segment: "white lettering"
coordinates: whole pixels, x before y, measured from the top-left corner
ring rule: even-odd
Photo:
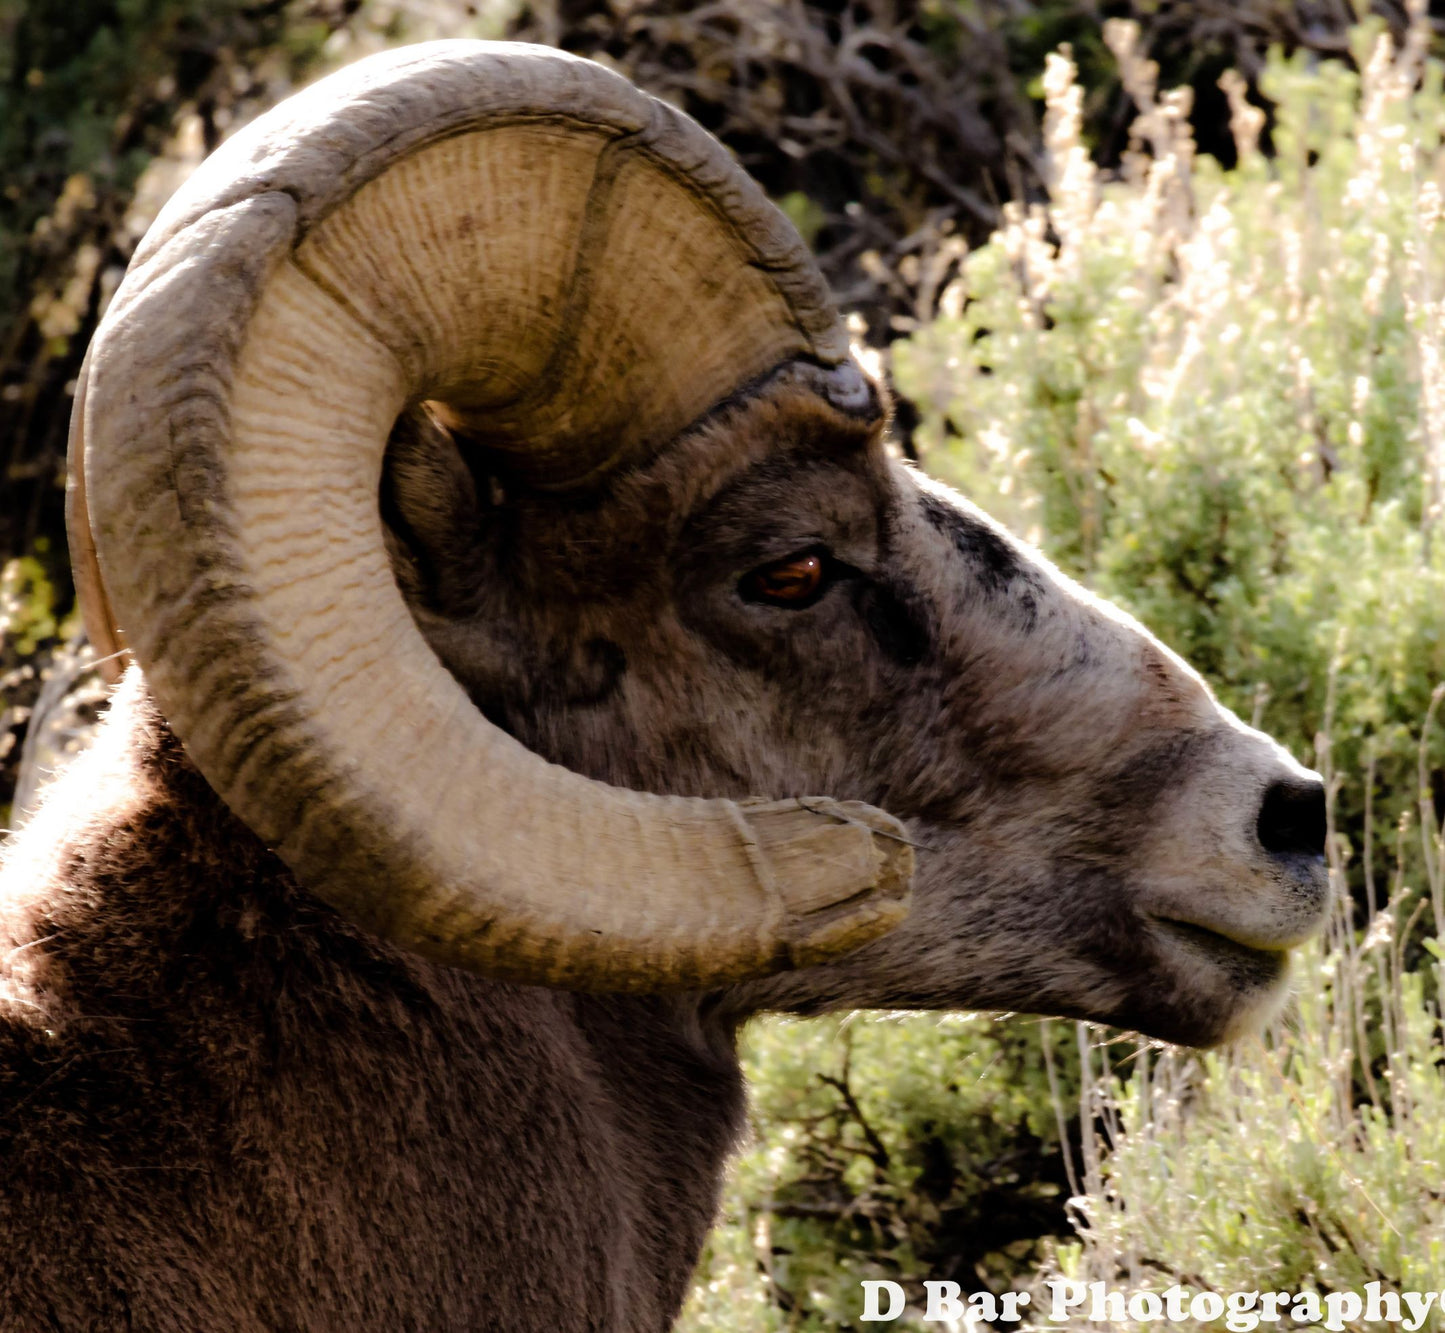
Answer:
[[[1366,1283],[1365,1288],[1367,1301],[1364,1316],[1365,1321],[1369,1323],[1388,1322],[1399,1323],[1402,1318],[1399,1294],[1395,1292],[1382,1293],[1382,1284],[1376,1280]]]
[[[962,1320],[962,1327],[972,1329],[981,1324],[992,1324],[999,1321],[998,1304],[993,1294],[988,1291],[977,1291],[968,1296],[968,1305],[966,1309],[954,1301],[953,1308],[947,1313],[947,1317],[956,1321]],[[929,1311],[933,1309],[932,1296],[930,1296]]]
[[[905,1290],[896,1282],[888,1280],[862,1280],[861,1285],[864,1292],[864,1310],[859,1319],[864,1322],[887,1322],[899,1318],[903,1312],[905,1301]],[[886,1290],[889,1295],[889,1306],[887,1312],[880,1312],[879,1305],[880,1294]]]
[[[1279,1321],[1282,1317],[1279,1307],[1281,1303],[1288,1305],[1291,1300],[1291,1292],[1270,1291],[1262,1293],[1260,1319],[1267,1321]]]
[[[1083,1304],[1087,1294],[1084,1284],[1062,1279],[1055,1279],[1045,1282],[1051,1291],[1052,1299],[1049,1318],[1054,1321],[1061,1321],[1068,1318],[1068,1310]]]
[[[1164,1294],[1167,1315],[1171,1322],[1182,1322],[1187,1316],[1185,1303],[1188,1292],[1185,1288],[1175,1285],[1167,1289]]]
[[[1259,1297],[1259,1292],[1232,1292],[1227,1299],[1227,1308],[1226,1327],[1233,1333],[1250,1333],[1259,1326],[1260,1316],[1253,1312]]]
[[[1286,1319],[1297,1325],[1322,1324],[1324,1333],[1345,1333],[1362,1326],[1400,1325],[1400,1333],[1420,1333],[1436,1309],[1445,1324],[1445,1290],[1393,1292],[1376,1279],[1365,1283],[1360,1291],[1344,1290],[1322,1294],[1317,1291],[1197,1291],[1176,1283],[1162,1292],[1113,1288],[1107,1282],[1049,1279],[1045,1284],[1050,1294],[1047,1317],[1050,1321],[1102,1325],[1196,1324],[1205,1326],[1222,1322],[1228,1333],[1258,1333],[1261,1323],[1277,1324]],[[926,1280],[922,1321],[970,1331],[1022,1322],[1024,1308],[1034,1304],[1028,1292],[963,1291],[958,1281]],[[862,1322],[892,1322],[903,1317],[909,1305],[905,1287],[895,1280],[865,1280],[860,1283],[864,1293]]]
[[[1123,1323],[1126,1317],[1125,1301],[1122,1293],[1108,1290],[1105,1282],[1099,1281],[1088,1284],[1091,1297],[1089,1320],[1097,1322]]]
[[[1223,1316],[1225,1309],[1225,1302],[1217,1293],[1211,1291],[1198,1293],[1190,1299],[1189,1312],[1191,1318],[1203,1322],[1216,1320]]]
[[[1438,1293],[1432,1291],[1424,1293],[1408,1292],[1403,1293],[1404,1300],[1414,1318],[1413,1322],[1409,1319],[1403,1320],[1402,1327],[1409,1333],[1413,1333],[1421,1327]]]
[[[1000,1318],[1002,1322],[1016,1322],[1021,1319],[1020,1308],[1031,1303],[1031,1295],[1027,1292],[1016,1292],[1010,1291],[1002,1294],[1000,1298],[1003,1309]]]
[[[1139,1291],[1130,1296],[1127,1304],[1128,1314],[1131,1319],[1137,1322],[1149,1322],[1164,1318],[1164,1305],[1159,1295],[1151,1291]]]
[[[1364,1304],[1360,1295],[1354,1292],[1336,1292],[1327,1294],[1324,1302],[1326,1315],[1325,1328],[1334,1333],[1344,1333],[1348,1321],[1358,1319],[1363,1313]]]
[[[925,1321],[960,1321],[967,1315],[964,1306],[958,1299],[961,1289],[958,1283],[951,1281],[925,1281],[924,1285],[927,1296],[926,1310],[923,1317]],[[992,1296],[987,1292],[977,1294],[987,1296],[991,1307],[993,1303]],[[986,1316],[991,1320],[996,1317],[996,1312]]]

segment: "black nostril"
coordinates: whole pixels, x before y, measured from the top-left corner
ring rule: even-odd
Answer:
[[[1258,841],[1268,851],[1275,854],[1303,854],[1320,857],[1325,853],[1326,829],[1326,809],[1323,783],[1315,782],[1279,782],[1270,787],[1264,797],[1257,823]]]

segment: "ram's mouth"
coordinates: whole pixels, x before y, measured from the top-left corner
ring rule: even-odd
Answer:
[[[1288,966],[1289,946],[1267,946],[1244,942],[1193,922],[1161,917],[1155,919],[1155,924],[1192,954],[1246,975],[1249,981],[1255,984],[1277,980],[1283,976]]]

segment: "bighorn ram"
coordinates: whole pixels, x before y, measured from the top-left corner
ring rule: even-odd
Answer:
[[[93,638],[134,658],[97,743],[7,848],[0,913],[0,1317],[4,1330],[664,1330],[677,1315],[744,1105],[733,1033],[750,1014],[857,1006],[1005,1008],[1088,1016],[1186,1042],[1213,1043],[1255,1022],[1280,996],[1287,950],[1322,920],[1320,784],[1219,705],[1184,663],[957,498],[886,456],[880,392],[853,362],[820,275],[789,226],[705,132],[597,65],[534,47],[457,42],[425,45],[363,62],[301,94],[235,137],[196,174],[151,229],[93,344],[76,409],[72,538]]]

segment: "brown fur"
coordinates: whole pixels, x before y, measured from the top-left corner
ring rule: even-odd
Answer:
[[[744,1096],[732,1038],[738,1024],[765,1007],[809,1013],[845,1006],[995,1007],[1091,1016],[1195,1042],[1225,1037],[1278,999],[1282,945],[1314,928],[1324,897],[1308,855],[1266,855],[1253,825],[1270,784],[1309,780],[1272,745],[1219,710],[1198,678],[1136,625],[1094,601],[968,506],[887,459],[878,433],[796,389],[762,387],[650,461],[583,497],[512,493],[481,451],[413,420],[397,433],[384,506],[399,577],[428,639],[489,715],[547,757],[618,784],[697,795],[829,795],[875,802],[906,820],[922,851],[913,917],[896,933],[835,964],[709,995],[630,1000],[512,987],[425,963],[363,934],[313,899],[205,787],[132,673],[98,742],[6,853],[0,916],[0,1329],[271,1330],[665,1330],[675,1317],[712,1214]],[[797,611],[745,602],[738,581],[755,566],[819,546],[842,572],[816,605]]]

